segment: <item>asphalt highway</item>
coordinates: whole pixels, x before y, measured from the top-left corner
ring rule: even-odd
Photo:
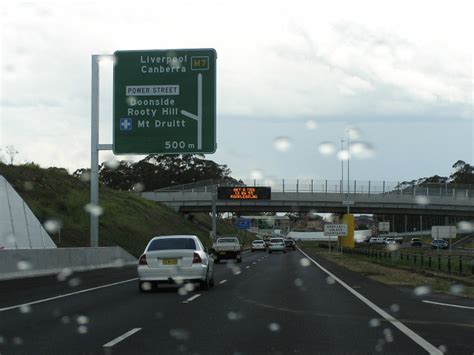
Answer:
[[[220,264],[215,266],[215,287],[208,291],[169,287],[143,294],[138,291],[135,269],[130,267],[99,270],[87,272],[37,278],[0,282],[0,354],[381,354],[424,354],[428,353],[473,354],[474,347],[474,306],[472,302],[454,299],[440,299],[431,294],[416,295],[410,290],[400,290],[380,284],[365,277],[299,251],[289,251],[285,254],[245,253],[242,264]],[[459,307],[446,306],[424,301],[451,304],[456,303]]]

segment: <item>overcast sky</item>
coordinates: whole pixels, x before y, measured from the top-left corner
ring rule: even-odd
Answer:
[[[473,8],[472,1],[236,1],[194,1],[56,1],[11,1],[2,5],[1,50],[2,54],[0,147],[14,145],[19,152],[18,161],[33,161],[41,165],[66,167],[70,171],[90,165],[90,63],[92,54],[109,54],[119,49],[216,48],[218,55],[218,151],[207,157],[230,167],[236,177],[246,178],[260,174],[265,177],[339,179],[341,174],[338,155],[320,153],[332,143],[338,147],[347,127],[355,127],[352,139],[361,142],[351,156],[351,174],[354,179],[399,181],[437,174],[450,175],[452,163],[459,159],[473,163]],[[112,63],[102,63],[101,68],[101,143],[111,143]],[[112,159],[112,153],[103,152],[100,160]]]

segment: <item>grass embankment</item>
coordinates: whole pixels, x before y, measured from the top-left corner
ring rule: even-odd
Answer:
[[[180,214],[160,203],[146,200],[133,193],[115,191],[100,185],[100,206],[104,209],[99,221],[100,246],[119,246],[136,256],[140,255],[151,236],[173,234],[193,234],[198,236],[205,245],[209,247],[211,243],[209,235],[209,231],[212,223],[208,214],[197,214],[192,217]],[[0,163],[0,174],[4,176],[22,197],[41,223],[53,219],[62,221],[61,236],[61,244],[58,240],[58,234],[53,234],[52,238],[59,247],[74,247],[89,246],[89,226],[90,216],[83,208],[89,203],[90,184],[72,176],[65,169],[55,168],[44,169],[32,164],[17,166],[4,165]],[[217,232],[221,234],[237,234],[237,230],[230,223],[218,219]],[[248,242],[252,238],[248,233],[244,239]]]
[[[455,294],[471,298],[474,298],[474,281],[470,278],[463,277],[442,273],[427,272],[419,269],[411,269],[393,266],[382,265],[369,258],[345,254],[333,251],[329,253],[328,249],[320,247],[317,242],[301,242],[297,244],[306,251],[328,259],[338,265],[346,268],[352,271],[360,273],[373,280],[393,286],[414,288],[420,286],[429,286],[435,292],[447,294]],[[459,288],[453,287],[455,285],[463,285],[462,292],[458,292]]]

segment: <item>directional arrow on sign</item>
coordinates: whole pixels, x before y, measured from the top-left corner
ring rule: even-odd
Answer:
[[[181,114],[182,114],[187,117],[193,119],[197,121],[197,149],[200,150],[202,149],[202,102],[203,98],[202,91],[202,74],[198,74],[197,79],[198,84],[197,91],[198,95],[197,100],[197,115],[196,115],[184,110],[181,110]]]

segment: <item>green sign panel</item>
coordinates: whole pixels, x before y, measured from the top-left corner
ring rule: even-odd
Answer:
[[[113,125],[114,129],[113,148],[115,154],[186,153],[215,153],[216,146],[216,51],[212,49],[181,49],[173,50],[115,51],[113,96],[114,102]]]

